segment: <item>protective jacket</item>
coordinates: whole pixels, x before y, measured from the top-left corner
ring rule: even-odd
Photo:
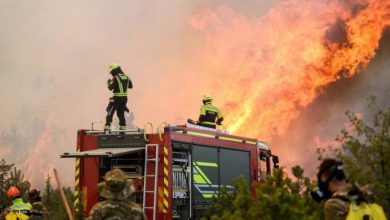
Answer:
[[[331,198],[326,201],[324,206],[325,220],[344,220],[350,216],[350,206],[351,202],[362,201],[360,202],[374,203],[374,197],[372,187],[369,185],[364,186],[360,186],[357,184],[353,184],[338,190],[333,194]],[[384,218],[378,218],[380,219],[386,219]]]
[[[222,115],[218,108],[212,105],[211,102],[207,102],[201,107],[200,112],[199,121],[199,125],[214,128],[216,128],[216,124],[222,124],[220,123],[224,120],[223,119]],[[216,123],[216,119],[218,119],[217,121]]]
[[[22,220],[29,219],[29,214],[30,216],[31,212],[32,205],[29,203],[24,203],[22,199],[23,198],[17,198],[12,201],[12,205],[9,208],[9,213],[6,214],[5,217],[6,220]]]
[[[326,201],[324,207],[325,219],[328,220],[345,220],[349,210],[349,198],[348,193],[351,189],[351,185],[347,187],[339,190],[334,193],[331,198]]]
[[[11,212],[15,211],[23,213],[29,213],[32,207],[33,206],[29,203],[27,203],[23,202],[22,198],[17,198],[12,201],[12,206],[11,204],[10,210]]]
[[[112,81],[109,83],[108,84],[108,88],[109,90],[113,90],[113,96],[116,97],[127,97],[127,89],[130,88],[130,89],[133,87],[132,82],[128,76],[123,73],[119,73],[114,76]]]

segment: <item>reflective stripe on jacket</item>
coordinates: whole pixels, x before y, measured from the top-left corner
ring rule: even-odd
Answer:
[[[24,211],[29,212],[31,210],[32,206],[30,203],[24,203],[22,199],[23,198],[19,198],[15,199],[11,202],[13,203],[11,207],[10,208],[11,213],[13,211],[23,212]]]
[[[222,118],[222,115],[218,108],[214,106],[209,102],[208,102],[201,107],[200,111],[200,115],[199,120],[202,124],[215,125],[216,125],[216,123],[215,121],[217,117],[219,119]]]
[[[128,76],[122,73],[115,75],[112,82],[108,85],[109,90],[113,90],[113,96],[116,97],[126,97],[127,95],[127,89],[130,88],[130,90],[133,86],[131,81]]]

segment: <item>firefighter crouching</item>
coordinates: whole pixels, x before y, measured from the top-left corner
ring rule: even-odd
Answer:
[[[111,171],[107,172],[104,178],[104,182],[98,184],[99,195],[107,200],[96,203],[92,208],[88,220],[95,220],[112,219],[125,220],[129,219],[136,220],[145,220],[146,218],[141,208],[137,205],[129,201],[129,198],[134,191],[134,187],[131,180],[129,180],[125,173],[119,169],[114,169]]]
[[[110,131],[113,116],[116,110],[116,112],[119,119],[119,130],[126,130],[126,120],[124,115],[125,111],[130,112],[126,106],[127,102],[127,88],[131,89],[133,86],[132,82],[128,76],[124,74],[119,64],[114,63],[109,66],[109,72],[112,76],[112,79],[109,79],[107,82],[108,89],[113,91],[113,97],[109,98],[109,103],[107,107],[107,112],[106,121],[104,129],[106,131]]]
[[[216,125],[221,125],[223,118],[221,113],[218,108],[213,105],[212,104],[212,98],[210,95],[206,94],[205,96],[204,94],[202,101],[203,101],[203,105],[200,110],[200,114],[199,118],[198,125],[211,128],[216,128]]]

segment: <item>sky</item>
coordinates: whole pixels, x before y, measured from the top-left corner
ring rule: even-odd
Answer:
[[[0,157],[17,165],[36,186],[42,185],[45,174],[50,174],[52,168],[56,167],[67,185],[73,185],[73,160],[59,158],[59,154],[75,150],[77,129],[90,129],[92,122],[104,122],[106,105],[111,94],[105,87],[108,77],[107,68],[113,62],[119,63],[132,80],[134,87],[129,93],[128,106],[135,116],[133,124],[142,128],[146,122],[152,122],[156,126],[162,122],[173,124],[182,124],[189,118],[197,118],[203,93],[212,93],[216,98],[214,103],[229,112],[229,103],[222,100],[236,91],[235,82],[242,83],[247,76],[243,77],[234,69],[242,67],[235,62],[241,57],[225,55],[242,53],[236,47],[262,46],[255,43],[259,33],[273,34],[272,24],[282,24],[267,18],[275,16],[280,8],[288,9],[286,1],[214,1],[204,0],[192,1],[172,0],[168,2],[162,0],[142,1],[128,0],[106,1],[102,0],[36,1],[4,1],[0,2],[0,94],[1,109],[0,114]],[[315,145],[332,142],[334,137],[345,124],[344,110],[351,110],[371,115],[364,97],[375,94],[381,106],[388,107],[389,83],[389,50],[383,41],[378,54],[364,71],[350,78],[330,82],[315,99],[300,107],[298,113],[278,132],[260,137],[271,143],[275,153],[280,154],[281,165],[290,166],[299,163],[310,173],[314,172]],[[231,40],[235,43],[227,50],[220,50],[219,46],[230,45]],[[249,95],[244,93],[236,103],[244,102]],[[260,26],[270,29],[251,32]],[[261,83],[262,77],[251,78]],[[283,18],[295,15],[286,13]],[[231,73],[224,68],[233,68]],[[256,69],[256,63],[250,63]],[[292,30],[285,29],[286,34]]]

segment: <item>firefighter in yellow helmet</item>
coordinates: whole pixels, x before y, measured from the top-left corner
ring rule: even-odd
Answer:
[[[205,96],[204,94],[202,101],[203,101],[203,105],[200,110],[200,114],[198,122],[198,125],[211,128],[216,128],[216,124],[221,125],[223,118],[221,113],[218,108],[213,105],[212,104],[212,98],[210,95],[206,94]]]
[[[107,112],[106,121],[104,129],[106,131],[111,131],[111,124],[115,111],[119,119],[120,130],[126,130],[126,120],[124,114],[125,111],[129,111],[126,106],[127,102],[127,88],[131,89],[133,86],[132,82],[128,76],[124,74],[119,64],[114,63],[109,66],[108,72],[112,75],[112,79],[107,80],[107,85],[109,90],[113,91],[113,97],[109,98],[109,103],[107,107]]]

